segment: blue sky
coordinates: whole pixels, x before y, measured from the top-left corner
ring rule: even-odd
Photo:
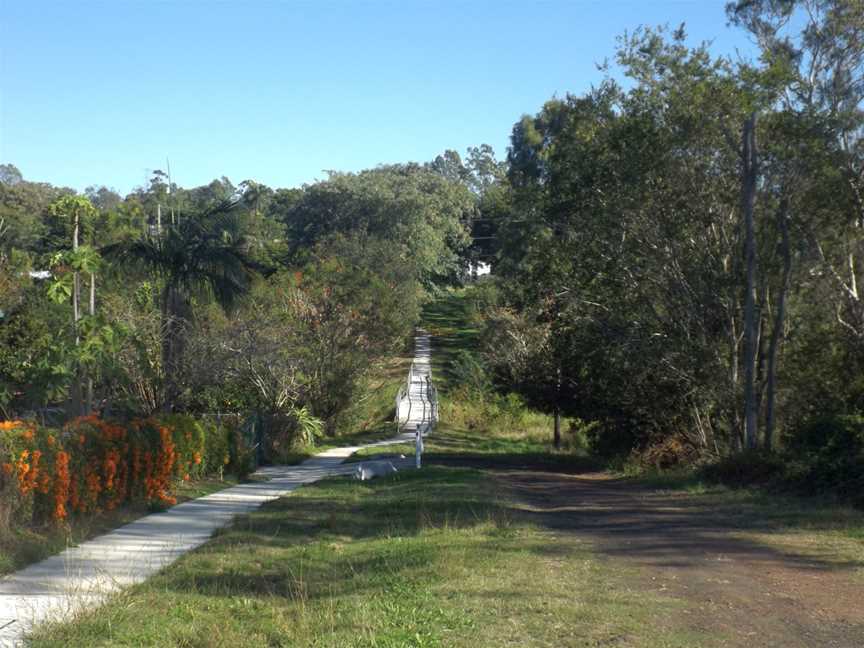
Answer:
[[[0,161],[16,164],[26,178],[82,189],[90,184],[105,184],[124,193],[143,183],[148,169],[163,168],[169,156],[175,181],[190,188],[225,174],[236,183],[249,178],[276,187],[295,186],[325,177],[324,169],[354,171],[384,163],[431,160],[440,151],[490,143],[503,158],[512,124],[524,113],[534,113],[552,94],[581,93],[603,78],[594,65],[614,53],[616,35],[643,25],[686,22],[691,41],[713,40],[715,53],[748,52],[750,44],[740,31],[726,27],[724,0],[574,0],[567,2],[346,1],[292,2],[210,2],[183,0],[173,2],[0,0]]]

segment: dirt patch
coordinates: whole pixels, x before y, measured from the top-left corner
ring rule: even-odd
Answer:
[[[825,555],[805,556],[742,537],[742,529],[728,512],[708,509],[696,496],[652,491],[601,473],[576,475],[522,470],[491,473],[512,493],[520,511],[536,523],[559,532],[573,533],[593,543],[598,554],[637,566],[642,582],[633,585],[685,601],[686,614],[662,622],[716,636],[716,646],[791,648],[864,648],[864,581],[852,572],[863,565]]]

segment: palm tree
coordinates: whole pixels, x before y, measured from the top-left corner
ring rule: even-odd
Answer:
[[[162,407],[167,410],[173,409],[179,397],[179,371],[182,364],[187,329],[192,317],[191,299],[195,296],[207,295],[214,298],[224,308],[230,308],[238,297],[248,291],[256,266],[248,256],[235,209],[237,201],[226,201],[200,214],[184,218],[180,223],[171,225],[155,236],[147,236],[110,246],[104,250],[105,255],[120,261],[129,261],[148,268],[157,275],[161,288],[160,300],[162,321],[162,361],[165,380]]]

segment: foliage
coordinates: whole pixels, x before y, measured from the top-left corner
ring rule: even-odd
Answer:
[[[468,188],[461,183],[415,165],[396,165],[381,167],[356,174],[332,173],[329,180],[308,187],[285,218],[294,259],[300,261],[319,243],[336,235],[383,241],[400,257],[409,261],[406,270],[426,287],[448,280],[457,275],[461,264],[459,254],[468,245],[468,236],[463,223],[474,209],[474,199]]]
[[[188,327],[193,314],[192,299],[212,296],[223,307],[230,308],[240,295],[247,291],[251,281],[253,263],[246,254],[244,241],[240,235],[240,224],[233,211],[236,203],[222,202],[204,213],[183,219],[155,237],[145,236],[106,247],[105,253],[116,261],[137,263],[154,273],[161,286],[160,304],[162,321],[162,368],[165,378],[161,407],[169,409],[177,406],[181,393],[180,377]]]
[[[0,421],[0,491],[4,496],[0,505],[0,532],[7,532],[12,523],[23,525],[45,522],[62,523],[73,515],[94,514],[112,510],[128,502],[138,502],[153,505],[170,505],[176,501],[172,493],[177,483],[200,477],[206,473],[220,473],[226,466],[244,470],[244,449],[229,427],[205,426],[189,416],[173,415],[157,419],[151,418],[134,420],[127,424],[110,422],[92,415],[74,419],[59,429],[43,427],[28,421]]]
[[[591,446],[602,455],[624,457],[633,452],[651,466],[698,463],[737,453],[745,441],[745,393],[754,393],[759,445],[771,450],[798,421],[818,414],[859,412],[862,403],[861,282],[862,94],[861,15],[844,2],[812,2],[809,15],[800,3],[744,2],[730,4],[730,18],[755,34],[764,54],[759,64],[739,65],[711,56],[706,46],[687,47],[685,30],[640,29],[621,38],[616,60],[631,81],[626,89],[610,79],[583,95],[557,98],[513,125],[507,170],[508,204],[498,224],[497,299],[482,308],[484,356],[499,391],[518,391],[531,405],[592,421]],[[741,126],[757,113],[759,180],[755,199],[754,266],[749,274],[743,256]],[[748,355],[744,341],[747,303],[754,304],[753,355]]]

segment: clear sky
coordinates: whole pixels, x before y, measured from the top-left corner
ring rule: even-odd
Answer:
[[[572,0],[568,2],[415,0],[256,2],[89,0],[0,0],[0,161],[16,164],[26,178],[82,189],[90,184],[104,184],[125,193],[144,182],[148,169],[164,168],[168,156],[175,182],[190,188],[224,175],[236,183],[250,178],[274,187],[295,186],[324,177],[326,169],[354,171],[384,163],[429,160],[442,151],[489,143],[503,158],[512,124],[524,113],[535,113],[552,94],[581,93],[603,78],[595,64],[614,54],[615,37],[640,25],[686,24],[692,43],[711,39],[716,54],[750,50],[744,33],[726,26],[723,0]]]

